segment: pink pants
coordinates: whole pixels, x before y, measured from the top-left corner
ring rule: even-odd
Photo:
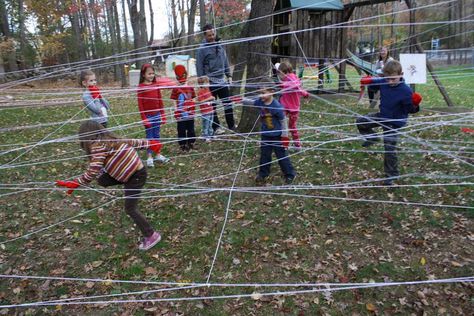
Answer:
[[[288,127],[295,145],[297,147],[301,147],[301,145],[297,128],[297,121],[299,117],[299,112],[290,111],[286,111],[286,114],[288,118]]]

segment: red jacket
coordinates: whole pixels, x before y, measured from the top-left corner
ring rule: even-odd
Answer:
[[[150,127],[147,119],[145,115],[155,115],[159,112],[161,117],[161,122],[163,125],[166,121],[166,118],[161,92],[157,84],[156,83],[148,84],[140,83],[138,86],[137,95],[138,105],[141,117],[144,124],[146,128]]]
[[[195,101],[196,95],[193,87],[189,86],[180,86],[182,87],[173,88],[170,98],[176,101],[176,108],[174,114],[177,121],[182,120],[193,119],[195,114]],[[180,101],[180,95],[184,99]]]

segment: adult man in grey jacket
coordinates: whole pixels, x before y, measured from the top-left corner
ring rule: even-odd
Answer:
[[[231,83],[232,79],[228,62],[225,50],[216,40],[215,31],[212,25],[207,24],[203,27],[204,39],[199,48],[197,54],[197,59],[196,63],[197,73],[199,77],[204,76],[208,76],[211,84],[210,89],[215,99],[220,98],[224,106],[225,118],[229,129],[234,130],[235,126],[232,103],[230,99],[230,93],[228,83]],[[216,105],[214,102],[213,106],[214,110],[213,123],[212,127],[213,127],[215,134],[222,134],[224,131],[220,128],[220,124],[216,109]]]

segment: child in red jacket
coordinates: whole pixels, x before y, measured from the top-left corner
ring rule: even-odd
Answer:
[[[177,101],[174,115],[177,121],[178,141],[180,147],[182,151],[188,151],[194,148],[195,138],[194,118],[195,114],[195,101],[196,95],[193,87],[187,84],[187,73],[186,68],[182,65],[177,65],[174,70],[177,79],[179,83],[179,87],[177,87],[172,90],[170,98]]]
[[[155,72],[151,64],[144,64],[141,69],[139,83],[137,93],[138,106],[146,134],[146,138],[150,140],[160,140],[160,135],[161,125],[166,123],[166,118],[161,93],[156,81]],[[153,152],[149,149],[148,152],[147,167],[153,167],[154,165]],[[155,159],[163,163],[169,162],[169,159],[161,154],[157,154]]]

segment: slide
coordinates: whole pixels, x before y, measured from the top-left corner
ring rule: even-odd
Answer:
[[[375,64],[373,64],[364,60],[363,60],[351,52],[352,51],[347,50],[348,58],[347,62],[355,67],[359,68],[362,71],[368,74],[369,75],[375,76],[376,75],[375,70]]]

